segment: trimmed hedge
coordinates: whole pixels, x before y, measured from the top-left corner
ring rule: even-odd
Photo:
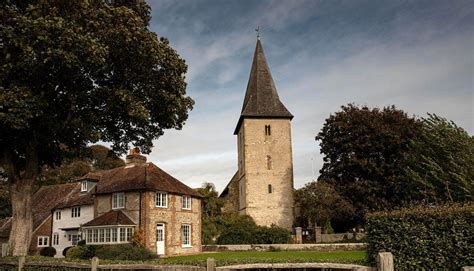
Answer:
[[[366,230],[367,228],[368,256],[369,264],[376,264],[376,257],[378,252],[393,252],[396,270],[459,270],[462,266],[474,266],[474,204],[442,206],[429,208],[417,207],[388,212],[378,212],[367,215]]]
[[[119,244],[117,245],[80,245],[72,248],[68,250],[66,257],[68,258],[85,259],[89,259],[96,256],[100,259],[115,260],[147,260],[152,259],[158,257],[147,249],[142,247],[131,244]]]

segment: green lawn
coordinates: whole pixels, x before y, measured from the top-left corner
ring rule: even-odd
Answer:
[[[288,251],[260,252],[253,251],[249,252],[231,252],[205,253],[197,255],[171,257],[153,261],[165,264],[175,264],[196,265],[205,266],[207,258],[211,257],[215,259],[217,266],[254,263],[293,263],[316,262],[328,262],[343,263],[364,264],[366,257],[366,251],[341,251],[327,252],[305,251]]]

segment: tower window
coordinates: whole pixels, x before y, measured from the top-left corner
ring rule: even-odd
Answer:
[[[268,186],[268,193],[272,193],[272,186],[270,183]]]
[[[265,134],[266,136],[270,136],[271,134],[271,126],[269,125],[265,125]]]
[[[267,155],[267,168],[268,170],[272,169],[272,160],[271,156]]]

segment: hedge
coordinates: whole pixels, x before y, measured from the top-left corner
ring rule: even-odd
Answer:
[[[370,264],[375,265],[377,252],[393,252],[396,270],[460,270],[461,267],[474,265],[474,204],[470,204],[432,207],[425,208],[421,206],[389,212],[378,212],[367,215],[366,225],[368,248],[368,259]]]
[[[100,259],[115,260],[147,260],[152,259],[158,257],[147,249],[142,247],[129,244],[117,244],[115,245],[79,245],[68,250],[66,256],[67,258],[84,259],[89,259],[96,256]]]

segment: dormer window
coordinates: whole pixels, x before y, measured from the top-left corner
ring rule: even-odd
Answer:
[[[87,192],[88,188],[88,184],[87,181],[82,181],[81,186],[81,192]]]

